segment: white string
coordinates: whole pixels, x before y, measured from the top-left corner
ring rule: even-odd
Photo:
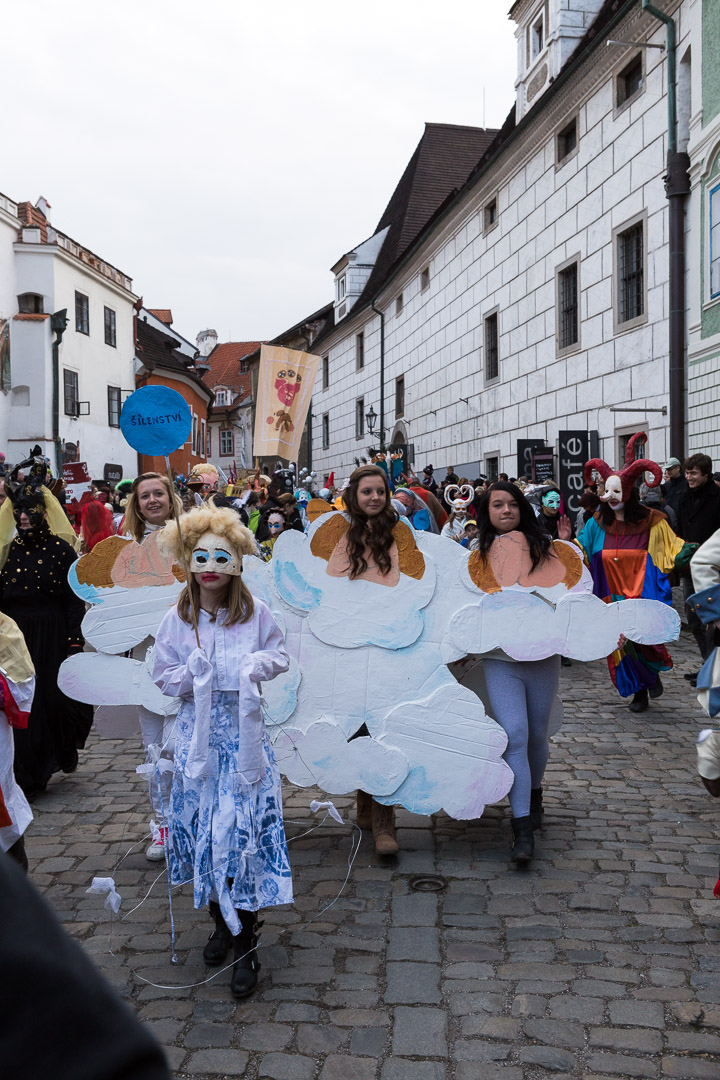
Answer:
[[[333,906],[339,900],[347,885],[362,842],[362,831],[356,824],[351,822],[351,846],[348,858],[348,869],[344,880],[336,896],[323,908],[299,927],[295,925],[278,931],[279,938],[291,929],[294,931],[308,926]],[[195,881],[195,876],[177,884],[172,884],[169,879],[169,866],[166,841],[165,847],[166,865],[150,885],[144,897],[118,920],[122,922],[141,907],[149,897],[154,887],[164,874],[168,872],[168,891],[171,920],[171,962],[178,962],[174,947],[174,922],[172,904],[172,891]],[[130,967],[131,974],[144,983],[155,988],[185,990],[205,985],[213,980],[219,975],[233,968],[238,962],[257,949],[257,944],[255,947],[203,980],[191,984],[179,985],[157,984],[141,975]],[[322,820],[304,832],[262,849],[268,851],[289,844],[322,828],[330,815],[327,811]],[[289,732],[285,732],[295,752],[312,777],[317,780],[314,769],[304,758],[297,744]],[[276,727],[281,726],[270,717],[265,700],[261,693],[260,702],[264,725]],[[119,959],[112,950],[113,913],[110,911],[110,922],[108,942],[108,951],[115,959]],[[114,872],[133,850],[144,842],[145,838],[131,846],[115,865]],[[173,727],[160,750],[160,755],[165,748],[173,735],[176,724]],[[200,879],[213,875],[218,871],[214,868],[200,875]],[[288,819],[287,824],[305,824]],[[283,814],[283,826],[287,823]],[[224,865],[229,866],[229,858]],[[355,837],[356,831],[360,836]]]

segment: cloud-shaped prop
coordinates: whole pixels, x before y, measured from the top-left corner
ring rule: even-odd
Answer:
[[[69,657],[61,666],[58,679],[59,688],[72,699],[98,705],[142,705],[151,711],[163,715],[171,715],[177,712],[180,700],[163,695],[152,680],[149,668],[151,653],[145,662],[119,656],[82,652]]]
[[[372,644],[395,651],[414,643],[424,631],[422,610],[431,601],[435,587],[435,567],[429,559],[423,560],[422,576],[410,576],[404,572],[398,572],[395,585],[380,584],[371,580],[355,580],[331,574],[333,554],[325,558],[313,554],[310,544],[319,529],[329,527],[328,517],[342,524],[342,515],[325,515],[313,524],[307,537],[295,531],[284,533],[275,544],[272,563],[275,585],[281,599],[297,612],[307,613],[311,632],[324,643],[345,648],[360,648]],[[415,549],[414,534],[409,525],[400,522],[396,528],[409,531],[408,545]]]
[[[334,722],[320,720],[303,732],[297,729],[283,728],[279,730],[274,742],[274,750],[279,767],[290,781],[301,786],[319,786],[331,794],[346,794],[359,788],[375,795],[388,795],[395,791],[408,772],[408,761],[400,750],[364,736],[348,742]]]
[[[383,745],[401,750],[409,762],[410,770],[406,779],[390,796],[378,799],[386,804],[401,803],[421,814],[431,814],[443,808],[450,816],[460,819],[480,818],[486,804],[497,802],[507,794],[514,780],[514,775],[501,756],[507,744],[507,738],[503,730],[489,718],[478,719],[479,700],[469,691],[457,685],[436,692],[425,700],[405,703],[394,708],[387,714],[385,734],[377,740]]]
[[[511,589],[482,596],[476,604],[464,607],[451,618],[448,634],[451,641],[461,652],[481,654],[500,648],[515,660],[540,660],[556,654],[587,661],[605,657],[615,649],[620,635],[642,644],[658,644],[678,638],[681,620],[673,608],[654,600],[630,599],[608,604],[589,593],[568,593],[555,604],[530,591]]]

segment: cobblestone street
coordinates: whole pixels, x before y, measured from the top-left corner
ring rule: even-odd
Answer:
[[[92,737],[77,774],[52,781],[48,794],[38,800],[27,843],[32,876],[64,923],[162,1042],[176,1076],[321,1080],[534,1080],[541,1077],[649,1077],[717,1080],[720,1073],[720,902],[712,898],[720,851],[718,808],[695,774],[695,736],[707,723],[683,674],[698,667],[693,639],[683,633],[663,699],[638,717],[612,691],[604,661],[561,670],[566,723],[554,740],[545,786],[546,822],[529,872],[509,868],[509,807],[491,807],[479,822],[457,822],[440,813],[429,819],[398,812],[400,856],[386,863],[376,859],[367,832],[348,876],[348,860],[357,831],[327,819],[320,829],[308,805],[316,793],[286,786],[286,816],[297,904],[265,913],[259,992],[245,1005],[230,998],[227,971],[212,979],[199,954],[211,928],[208,916],[194,911],[189,887],[176,891],[174,903],[178,964],[171,963],[167,886],[162,866],[145,860],[148,806],[144,781],[134,773],[142,758],[139,741],[118,742]],[[103,906],[102,898],[84,894],[93,877],[114,875],[123,901],[118,922]],[[412,891],[413,875],[440,874],[447,886],[439,893]],[[336,807],[351,819],[353,799],[337,797]]]

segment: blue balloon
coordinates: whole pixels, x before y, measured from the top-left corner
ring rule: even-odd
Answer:
[[[123,404],[120,417],[120,427],[127,442],[139,453],[150,456],[167,456],[182,446],[189,438],[192,427],[192,414],[187,402],[177,391],[163,385],[147,385],[133,392]]]

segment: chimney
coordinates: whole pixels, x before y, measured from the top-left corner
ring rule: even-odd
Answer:
[[[218,335],[216,330],[212,329],[207,329],[199,333],[196,337],[196,342],[200,356],[204,357],[208,357],[218,342]]]
[[[40,196],[35,205],[35,208],[41,212],[48,222],[50,221],[50,214],[51,206],[44,196]]]

